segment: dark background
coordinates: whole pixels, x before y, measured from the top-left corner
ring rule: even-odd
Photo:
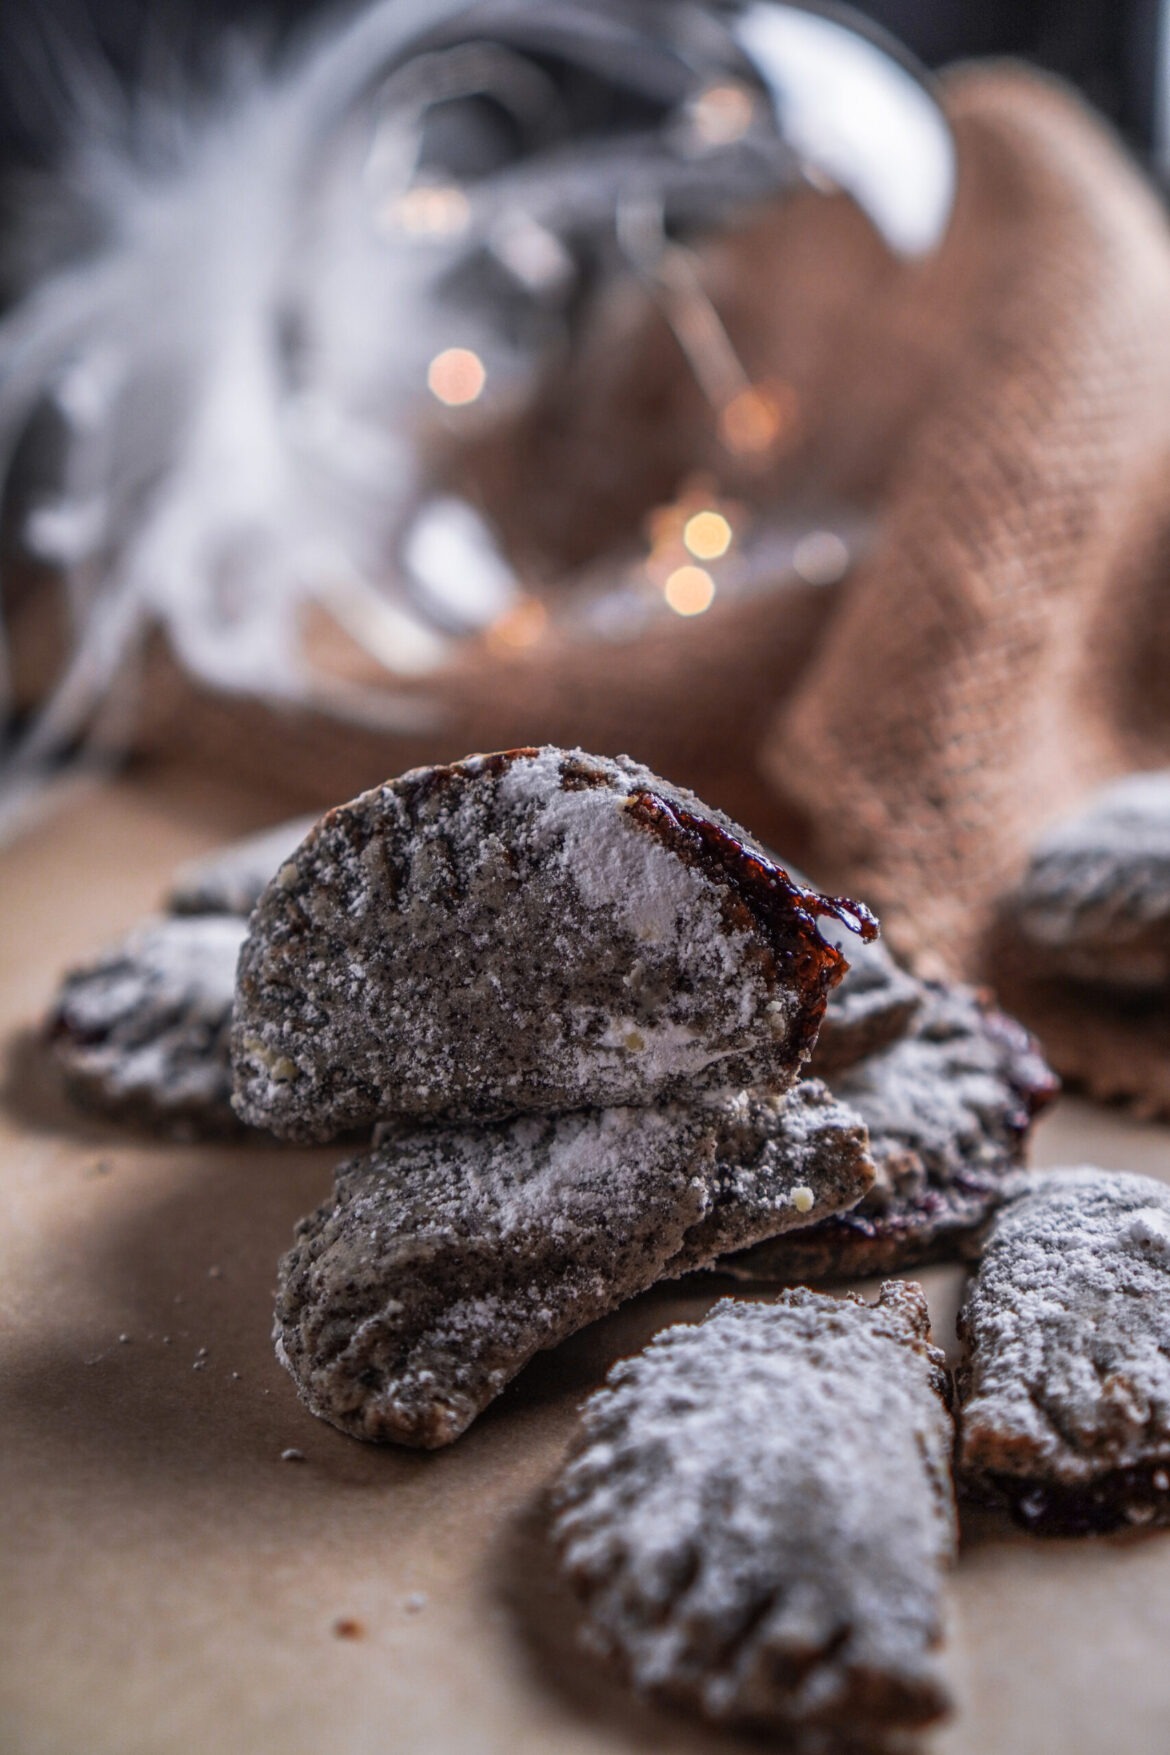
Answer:
[[[75,54],[90,65],[105,61],[123,82],[164,79],[177,66],[197,78],[213,63],[227,26],[259,27],[275,42],[302,20],[325,13],[327,7],[309,0],[153,0],[0,0],[0,169],[50,162],[61,130],[60,68]],[[1023,56],[1072,80],[1117,124],[1139,151],[1151,152],[1159,132],[1154,98],[1158,14],[1167,0],[859,0],[858,9],[886,26],[929,65],[937,66],[959,57],[1002,53]]]

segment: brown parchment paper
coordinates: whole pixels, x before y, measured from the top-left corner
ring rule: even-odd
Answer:
[[[295,1218],[326,1193],[335,1149],[154,1145],[70,1118],[47,1087],[20,1035],[41,1013],[60,970],[148,911],[174,863],[264,820],[246,794],[159,777],[82,790],[0,859],[0,1010],[9,1059],[0,1135],[0,1750],[9,1755],[635,1755],[645,1751],[713,1752],[751,1747],[638,1703],[573,1649],[573,1612],[548,1575],[541,1495],[562,1454],[578,1403],[613,1361],[672,1320],[698,1318],[723,1286],[693,1282],[646,1296],[537,1362],[461,1442],[433,1457],[366,1448],[310,1418],[269,1347],[271,1282]],[[1040,1543],[983,1514],[965,1519],[950,1653],[961,1710],[928,1747],[936,1755],[1163,1755],[1170,1742],[1170,1533]],[[1037,1155],[1046,1162],[1096,1161],[1170,1177],[1170,1132],[1065,1102],[1042,1128]],[[939,1339],[951,1336],[959,1275],[926,1274]]]

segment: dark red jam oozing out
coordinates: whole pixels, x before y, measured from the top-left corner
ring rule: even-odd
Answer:
[[[647,790],[633,793],[625,809],[636,823],[657,834],[681,859],[726,885],[766,938],[781,971],[796,982],[805,1001],[805,1014],[795,1033],[799,1047],[812,1049],[830,990],[841,980],[849,965],[841,952],[821,937],[816,923],[819,916],[834,918],[868,942],[877,938],[878,924],[867,908],[848,899],[823,896],[797,885],[781,867],[709,819]]]
[[[1030,1532],[1053,1536],[1095,1534],[1170,1522],[1170,1458],[1161,1458],[1137,1466],[1109,1471],[1093,1481],[1076,1486],[1037,1483],[1006,1475],[987,1476],[982,1496],[994,1503],[1005,1504],[1015,1522]]]

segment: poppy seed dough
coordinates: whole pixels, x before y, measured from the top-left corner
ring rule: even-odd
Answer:
[[[656,1282],[708,1267],[723,1252],[855,1203],[874,1178],[865,1129],[816,1082],[806,1081],[781,1099],[739,1097],[707,1106],[676,1105],[530,1117],[478,1127],[407,1129],[338,1169],[333,1198],[299,1224],[295,1245],[281,1264],[276,1326],[278,1353],[311,1411],[360,1438],[434,1448],[453,1441],[538,1350],[552,1346]]]
[[[328,813],[269,885],[258,905],[240,962],[233,1034],[236,1107],[245,1119],[284,1137],[322,1140],[387,1119],[455,1122],[618,1105],[645,1106],[686,1091],[791,1086],[811,1048],[830,991],[847,963],[816,929],[818,915],[854,915],[868,936],[875,930],[866,915],[801,888],[736,824],[632,761],[547,748],[518,750],[410,772]]]

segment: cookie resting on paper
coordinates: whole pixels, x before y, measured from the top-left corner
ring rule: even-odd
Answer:
[[[186,864],[176,873],[166,900],[167,910],[174,914],[232,914],[247,918],[279,868],[291,858],[318,818],[310,814],[273,826]]]
[[[856,1064],[832,1080],[833,1094],[867,1126],[878,1176],[868,1195],[855,1208],[796,1234],[765,1243],[720,1266],[740,1279],[764,1283],[885,1273],[954,1256],[1000,1200],[1004,1178],[1021,1165],[1034,1115],[1055,1095],[1057,1084],[1030,1034],[967,987],[926,984],[923,1004],[910,1034],[901,1042]]]
[[[296,1243],[281,1265],[275,1331],[279,1354],[311,1411],[358,1437],[433,1448],[453,1441],[532,1357],[656,1282],[707,1266],[720,1252],[854,1202],[873,1178],[864,1130],[811,1081],[777,1100],[741,1097],[712,1106],[592,1111],[469,1127],[404,1131],[338,1170],[333,1199],[298,1225]]]
[[[1001,905],[1001,930],[1007,941],[998,953],[1020,973],[1036,978],[1058,978],[1139,992],[1170,988],[1170,770],[1135,774],[1101,789],[1079,813],[1051,829],[1038,845],[1023,880]]]
[[[586,1641],[601,1655],[615,1661],[639,1690],[732,1724],[864,1740],[871,1747],[944,1716],[951,1703],[940,1660],[942,1584],[957,1540],[950,1466],[953,1437],[942,1354],[930,1345],[926,1301],[917,1285],[890,1282],[873,1305],[796,1288],[770,1304],[721,1301],[702,1324],[668,1328],[641,1354],[619,1364],[583,1409],[581,1428],[554,1493],[554,1538],[566,1573],[583,1601]]]
[[[1051,829],[1036,850],[1027,873],[1001,905],[992,944],[993,976],[1004,1000],[1039,1034],[1050,1059],[1068,1085],[1105,1102],[1124,1101],[1146,1116],[1170,1115],[1170,770],[1132,775],[1101,790],[1077,815]]]
[[[230,1024],[237,958],[246,933],[246,923],[230,915],[149,920],[90,963],[65,975],[46,1026],[46,1039],[70,1098],[81,1107],[159,1130],[191,1137],[239,1132],[241,1124],[231,1105]]]
[[[1032,1173],[1011,1179],[1010,1198],[992,1221],[977,1274],[969,1286],[958,1324],[967,1353],[958,1375],[960,1401],[959,1478],[972,1496],[1007,1506],[1024,1526],[1053,1533],[1080,1533],[1170,1521],[1170,1187],[1142,1176],[1083,1168]]]
[[[877,931],[865,911],[804,891],[731,821],[634,763],[551,749],[525,749],[412,772],[329,812],[264,892],[240,964],[233,1043],[237,1105],[244,1118],[290,1138],[323,1139],[385,1119],[469,1120],[617,1105],[642,1105],[702,1089],[783,1088],[793,1083],[815,1039],[829,990],[844,972],[845,958],[817,932],[818,916],[854,917],[867,937]]]

